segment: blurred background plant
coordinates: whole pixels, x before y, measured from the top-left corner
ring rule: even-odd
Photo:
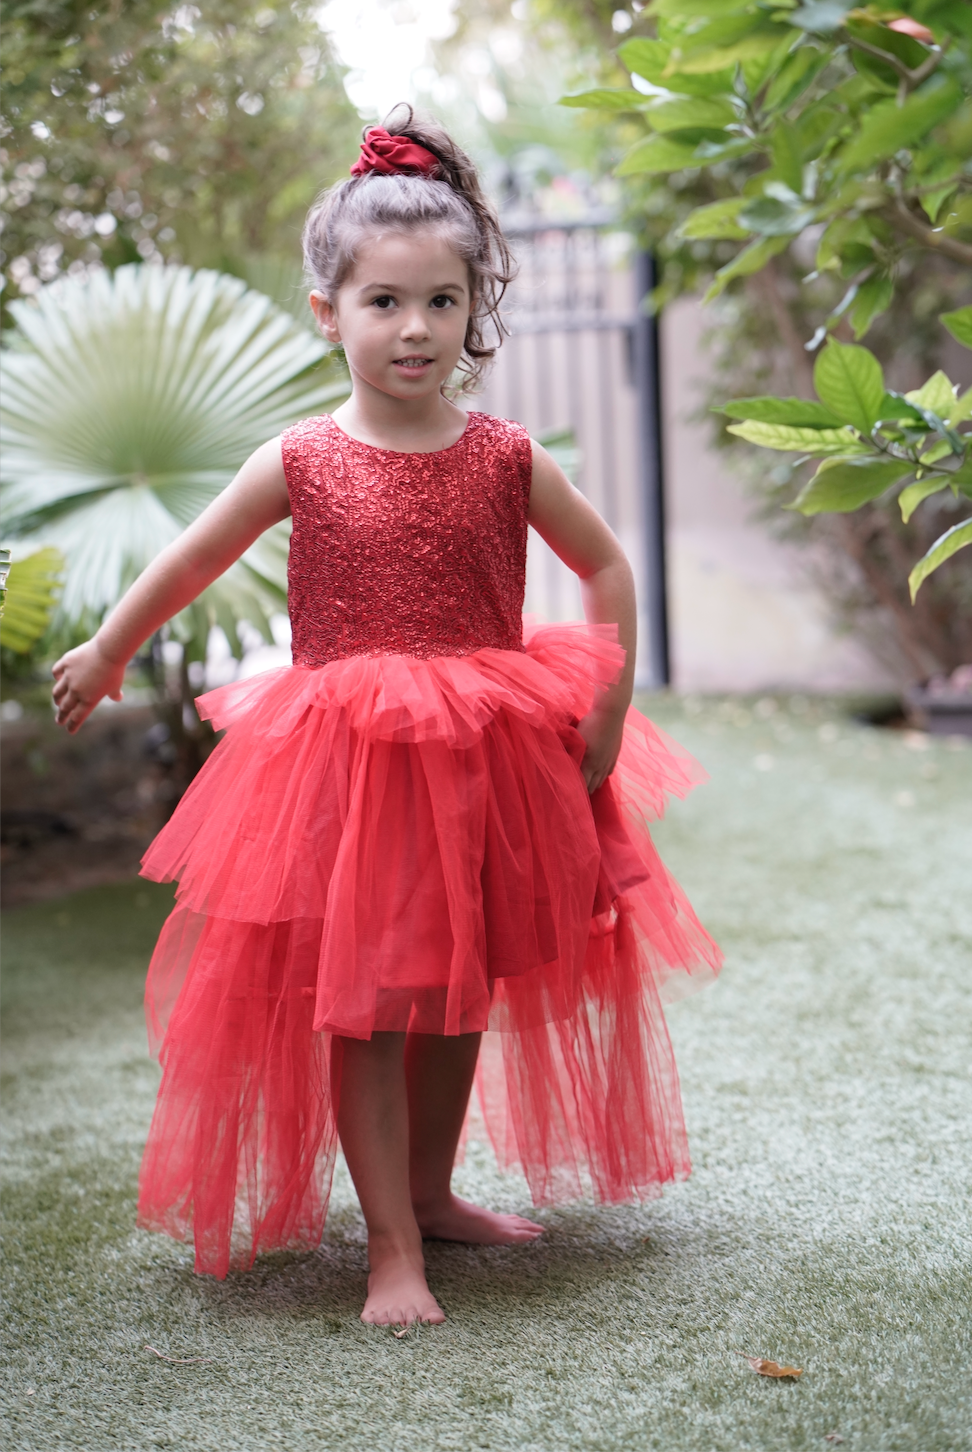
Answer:
[[[47,657],[90,635],[143,568],[215,497],[253,450],[286,426],[347,396],[345,375],[321,339],[237,278],[206,270],[136,264],[57,282],[10,306],[17,332],[6,354],[2,412],[4,537],[27,552],[41,545],[63,557],[63,584],[49,623],[24,643]],[[144,661],[176,751],[182,786],[190,780],[213,740],[191,706],[200,688],[211,629],[220,626],[235,656],[240,656],[239,622],[246,621],[271,641],[270,614],[286,610],[287,528],[272,528],[164,632],[177,647],[167,672],[162,635],[152,641]]]
[[[345,170],[357,143],[361,120],[345,94],[341,70],[310,3],[268,4],[263,0],[201,0],[198,4],[174,5],[171,0],[132,0],[95,4],[73,0],[12,0],[5,8],[3,111],[6,221],[3,242],[7,302],[26,295],[65,273],[82,278],[89,268],[145,261],[175,262],[236,273],[285,305],[299,306],[298,240],[306,209],[319,189]]]
[[[612,11],[611,27],[626,37],[611,55],[601,12],[588,12],[587,35],[601,34],[607,53],[588,78],[602,82],[596,89],[563,98],[565,104],[617,116],[618,176],[630,178],[627,205],[662,260],[663,276],[653,303],[708,285],[707,298],[733,295],[714,320],[711,342],[719,362],[714,403],[730,394],[755,394],[782,375],[804,400],[813,397],[813,353],[831,333],[847,342],[865,337],[896,391],[914,391],[943,363],[966,386],[971,370],[937,319],[972,296],[972,9],[958,0],[917,0],[902,7],[824,3],[762,5],[740,0],[655,0],[650,6]],[[817,516],[801,528],[784,526],[792,536],[823,545],[823,571],[838,611],[864,628],[907,680],[952,671],[972,655],[972,573],[957,549],[971,537],[969,491],[961,466],[966,446],[953,441],[957,473],[918,507],[899,509],[897,493],[917,476],[905,470],[866,500],[834,494],[830,506],[840,517]],[[792,503],[800,496],[805,448],[780,467],[750,462],[750,475],[767,501]],[[908,580],[922,558],[938,567],[911,607]],[[953,394],[955,434],[969,414]],[[943,435],[926,441],[932,447],[951,447]],[[619,61],[629,74],[617,85]]]
[[[14,657],[26,656],[47,631],[57,601],[64,562],[60,552],[52,548],[38,550],[14,564],[11,559],[12,551],[5,547],[0,553],[0,649]]]
[[[346,370],[315,334],[301,281],[298,235],[309,203],[346,168],[361,128],[327,37],[309,5],[138,0],[127,5],[12,1],[5,13],[3,112],[4,222],[4,541],[14,546],[13,594],[37,544],[63,551],[63,587],[43,629],[15,648],[8,623],[0,656],[5,687],[28,699],[45,694],[48,662],[95,627],[137,572],[226,484],[252,448],[298,417],[333,405],[346,394]],[[178,793],[211,747],[212,735],[192,711],[210,627],[217,623],[237,656],[242,622],[269,639],[269,616],[284,608],[287,538],[273,531],[160,637],[140,661],[162,713]]]

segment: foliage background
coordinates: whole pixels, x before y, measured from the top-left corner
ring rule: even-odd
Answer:
[[[31,294],[52,278],[140,259],[176,261],[233,272],[301,315],[295,243],[307,205],[319,188],[345,170],[361,121],[344,93],[341,69],[311,6],[213,0],[178,7],[155,0],[85,6],[74,0],[11,0],[6,17],[4,112],[7,222],[4,238],[5,299]],[[497,196],[510,206],[535,205],[554,214],[604,205],[622,213],[662,262],[661,300],[703,289],[741,248],[732,238],[685,236],[681,226],[693,208],[735,196],[757,169],[751,157],[729,157],[705,168],[616,178],[615,169],[631,147],[651,134],[643,113],[627,108],[605,115],[556,107],[557,96],[591,86],[631,87],[618,47],[657,34],[659,20],[632,0],[458,0],[455,33],[435,48],[439,80],[424,99],[472,144]],[[924,677],[972,658],[972,577],[958,557],[925,584],[913,609],[905,588],[908,569],[938,531],[940,504],[928,500],[905,525],[892,501],[872,504],[853,517],[798,520],[777,508],[798,492],[788,464],[733,440],[731,454],[769,528],[812,546],[807,553],[841,624],[857,630],[906,679]],[[786,376],[791,392],[809,395],[812,359],[804,345],[832,313],[848,281],[828,270],[807,286],[815,238],[802,238],[753,276],[736,278],[712,313],[709,346],[714,368],[710,403],[766,389],[769,380]],[[943,257],[891,249],[896,282],[890,309],[873,321],[865,338],[898,389],[913,387],[943,362],[952,377],[969,383],[936,316],[968,299],[969,276]],[[707,414],[717,441],[726,442],[724,418]],[[846,317],[835,336],[851,337]]]
[[[901,391],[915,388],[940,366],[963,387],[972,382],[970,360],[939,324],[938,315],[972,299],[969,268],[883,228],[870,235],[871,248],[847,246],[847,257],[807,282],[824,226],[811,227],[753,275],[738,275],[710,308],[709,355],[713,365],[710,392],[700,413],[754,495],[754,509],[772,531],[810,547],[806,556],[842,628],[853,628],[903,680],[923,679],[972,659],[972,575],[965,557],[956,557],[925,582],[914,607],[907,586],[908,571],[963,508],[949,496],[927,500],[905,523],[893,498],[879,501],[851,515],[804,520],[779,509],[798,494],[801,478],[792,465],[726,437],[724,420],[709,410],[729,397],[776,390],[811,398],[813,354],[806,346],[828,323],[838,340],[852,341],[852,322],[885,368],[888,385]],[[765,180],[769,156],[730,154],[705,166],[667,167],[613,178],[620,163],[640,143],[661,144],[639,107],[653,87],[623,64],[631,41],[652,39],[673,5],[602,4],[595,0],[536,0],[528,7],[496,0],[465,0],[456,36],[439,49],[443,70],[461,71],[467,56],[467,96],[487,81],[504,114],[480,117],[486,148],[507,160],[506,182],[514,198],[533,160],[532,182],[571,181],[588,202],[607,200],[618,208],[661,262],[662,281],[655,303],[702,291],[745,249],[745,231],[711,236],[685,234],[684,223],[697,207],[730,201]],[[577,125],[551,125],[550,95],[558,84],[569,93],[596,87],[617,90],[607,110],[574,112]],[[951,71],[969,91],[969,53],[960,47],[948,58]],[[842,53],[824,75],[823,88],[856,74]],[[855,277],[866,282],[860,299],[839,319],[833,315]],[[952,159],[965,156],[963,112],[952,125]],[[506,36],[515,30],[520,51],[512,53]],[[720,10],[734,12],[744,8],[727,0]],[[888,310],[862,305],[868,295]],[[717,16],[719,5],[695,6]]]
[[[292,303],[300,227],[315,194],[346,169],[362,124],[343,89],[342,72],[309,4],[265,4],[257,0],[208,0],[176,7],[171,0],[10,0],[5,17],[3,112],[6,221],[2,247],[7,300],[26,294],[61,275],[83,276],[90,265],[165,260],[233,272]]]

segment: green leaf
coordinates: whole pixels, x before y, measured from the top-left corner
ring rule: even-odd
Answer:
[[[708,166],[722,160],[732,159],[746,155],[754,150],[752,139],[745,137],[734,137],[730,135],[728,140],[713,139],[715,133],[709,132],[697,144],[695,153],[698,160]],[[687,140],[690,135],[700,133],[678,133]],[[730,133],[722,133],[724,138]]]
[[[673,131],[695,129],[722,130],[737,120],[737,113],[729,101],[721,98],[683,98],[654,104],[646,113],[646,119],[655,131],[663,133]]]
[[[746,198],[736,197],[713,203],[694,209],[678,229],[678,236],[690,239],[745,239],[749,234],[747,230],[739,225],[736,219],[745,202]]]
[[[823,429],[811,427],[796,427],[775,423],[752,420],[747,420],[727,427],[729,432],[757,445],[777,450],[819,456],[847,456],[858,452],[869,453],[868,445],[862,443],[846,428]]]
[[[562,96],[556,104],[563,106],[596,110],[623,111],[640,110],[644,108],[649,99],[634,89],[630,88],[607,88],[595,89],[582,93]]]
[[[849,311],[849,317],[855,338],[860,339],[868,330],[873,320],[887,309],[893,297],[894,289],[893,280],[888,276],[874,275],[859,286],[854,302]]]
[[[881,405],[880,419],[884,421],[905,421],[909,423],[919,423],[926,427],[923,415],[900,394],[892,392],[885,392]]]
[[[957,193],[954,183],[950,183],[944,187],[931,192],[922,192],[920,199],[922,207],[932,225],[936,223],[939,212],[945,203],[955,197]]]
[[[955,470],[950,474],[949,484],[953,487],[972,499],[972,457],[969,457]]]
[[[866,436],[879,419],[885,392],[882,371],[879,362],[870,351],[860,346],[842,344],[831,338],[818,356],[814,368],[814,384],[820,400],[845,422],[852,425]]]
[[[938,370],[919,389],[910,391],[905,394],[906,399],[920,409],[933,413],[944,422],[956,403],[953,385],[942,370]]]
[[[767,89],[764,104],[768,111],[782,111],[788,109],[800,95],[804,93],[829,60],[829,53],[809,44],[804,44],[791,53]]]
[[[680,94],[707,96],[730,92],[732,87],[733,72],[729,70],[708,75],[690,76],[669,73],[667,69],[672,47],[665,41],[643,38],[636,38],[627,41],[619,47],[617,54],[627,68],[652,84]]]
[[[618,48],[617,54],[622,63],[631,72],[638,75],[655,86],[663,86],[668,84],[662,79],[671,55],[671,46],[664,41],[644,38],[629,39]]]
[[[829,34],[843,25],[848,11],[852,8],[854,0],[815,0],[807,0],[788,17],[792,24],[810,32]]]
[[[0,619],[0,645],[18,654],[27,654],[47,629],[59,594],[64,561],[60,551],[46,547],[10,565]]]
[[[968,348],[972,348],[972,306],[968,306],[940,315],[939,320],[959,343]]]
[[[903,521],[908,522],[918,505],[925,499],[949,487],[949,480],[939,476],[935,476],[922,479],[908,486],[900,495],[898,501]]]
[[[763,196],[749,201],[739,213],[739,223],[750,230],[769,237],[790,237],[799,233],[815,219],[816,213],[814,209],[801,204],[795,205],[772,196]]]
[[[775,28],[771,31],[754,33],[728,46],[715,46],[711,48],[699,45],[684,53],[676,62],[670,62],[669,74],[704,74],[721,71],[736,64],[767,55],[777,48],[785,37],[785,32]]]
[[[794,126],[782,120],[773,129],[770,140],[774,169],[779,177],[798,197],[802,191],[803,181],[803,155],[799,134]]]
[[[956,399],[946,419],[947,424],[953,428],[962,422],[972,419],[972,386]]]
[[[782,424],[797,427],[824,429],[841,427],[841,420],[820,402],[793,398],[780,398],[772,396],[733,399],[717,409],[732,418]]]
[[[682,142],[666,136],[653,135],[636,143],[627,153],[615,170],[617,176],[666,173],[700,166],[702,162],[695,156],[695,144]]]
[[[814,515],[825,512],[852,512],[868,501],[876,498],[913,471],[907,462],[875,460],[871,459],[832,459],[824,461],[790,508],[806,515]]]
[[[784,236],[762,238],[752,243],[716,273],[715,278],[706,293],[703,301],[708,302],[720,294],[729,283],[737,277],[749,275],[760,270],[769,259],[785,249],[790,239]]]
[[[941,536],[912,570],[909,576],[909,584],[912,602],[925,579],[962,548],[972,545],[972,518],[954,526]]]
[[[857,135],[845,146],[838,159],[838,170],[844,174],[859,171],[869,171],[879,162],[922,139],[928,132],[956,110],[962,101],[962,90],[954,80],[949,79],[929,89],[925,88],[909,97],[901,107],[892,99],[880,101],[865,114]]]
[[[955,452],[948,440],[943,439],[919,455],[919,462],[924,466],[929,467]]]
[[[742,12],[751,8],[751,0],[652,0],[645,13],[652,16],[667,17],[681,21],[686,19],[707,18],[719,18],[729,14]]]
[[[917,69],[929,56],[928,47],[908,35],[890,29],[886,23],[876,23],[866,18],[860,9],[856,9],[847,26],[851,35],[885,53],[897,57],[911,69]],[[899,78],[893,67],[886,61],[869,53],[854,48],[849,54],[856,68],[877,75],[896,91],[899,83]]]
[[[797,33],[766,19],[747,7],[742,13],[726,14],[724,6],[721,16],[681,37],[673,47],[665,73],[666,77],[676,73],[701,74],[715,72],[745,61],[757,59],[773,51],[789,36],[796,38]]]

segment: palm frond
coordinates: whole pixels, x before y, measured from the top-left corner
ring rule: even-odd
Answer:
[[[0,644],[18,654],[26,654],[45,632],[50,622],[57,598],[64,560],[56,549],[43,549],[11,564],[6,577],[0,627]]]
[[[133,265],[78,281],[66,279],[11,307],[17,326],[13,347],[5,349],[5,386],[0,419],[3,512],[7,537],[58,549],[67,563],[55,624],[97,623],[143,568],[227,485],[253,449],[298,419],[334,407],[348,392],[346,377],[321,338],[241,279],[210,271]],[[286,591],[286,532],[277,527],[203,595],[203,615],[212,621],[248,619],[266,631],[268,612],[281,607]],[[200,629],[198,608],[180,617],[179,634]]]

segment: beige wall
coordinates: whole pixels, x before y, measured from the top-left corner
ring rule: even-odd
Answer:
[[[669,588],[674,685],[685,691],[755,691],[777,687],[813,690],[878,689],[891,683],[887,675],[855,641],[835,633],[828,619],[826,603],[808,577],[806,553],[773,539],[766,527],[753,520],[754,505],[722,452],[709,449],[707,424],[690,420],[701,404],[701,385],[706,373],[703,309],[695,300],[681,299],[665,310],[661,330]]]

